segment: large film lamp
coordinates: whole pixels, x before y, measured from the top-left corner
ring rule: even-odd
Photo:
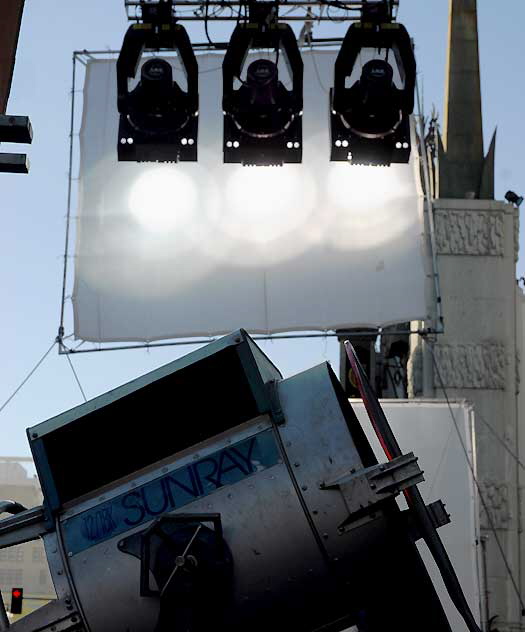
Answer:
[[[172,162],[197,160],[198,119],[198,65],[187,32],[172,16],[172,1],[150,5],[145,2],[142,7],[142,22],[130,26],[125,36],[117,64],[118,109],[120,113],[118,140],[118,160],[123,161],[135,161]],[[183,90],[173,78],[173,68],[167,60],[157,57],[150,58],[141,67],[139,82],[133,90],[129,90],[129,81],[135,78],[143,52],[163,49],[177,52],[186,76],[187,89]]]
[[[57,631],[80,632],[202,632],[216,630],[263,632],[289,629],[295,632],[341,631],[355,624],[360,631],[451,632],[450,627],[415,543],[422,537],[434,555],[452,599],[465,618],[469,631],[478,632],[435,528],[449,522],[441,501],[425,506],[416,486],[423,479],[415,455],[401,453],[352,349],[349,356],[364,402],[386,453],[384,462],[378,463],[363,430],[330,366],[325,363],[285,380],[243,329],[27,431],[44,496],[44,506],[29,510],[5,502],[1,508],[17,514],[0,522],[0,548],[42,537],[58,599],[11,625],[13,632]],[[404,493],[409,509],[401,511],[394,497]]]
[[[239,24],[235,27],[223,61],[223,101],[224,123],[223,150],[225,163],[241,163],[245,165],[280,165],[284,163],[300,163],[302,158],[303,64],[295,36],[290,26],[277,21],[277,6],[273,3],[258,2],[250,4],[250,18],[248,22]],[[269,49],[275,51],[275,60],[265,59],[252,59],[248,66],[245,79],[240,79],[246,57],[250,49]],[[291,89],[287,89],[279,78],[278,60],[282,52],[292,81]],[[240,86],[235,88],[236,81],[240,81]]]
[[[410,155],[410,115],[413,111],[416,73],[416,64],[410,37],[403,24],[387,21],[378,21],[377,18],[387,18],[378,12],[363,16],[363,21],[352,24],[347,31],[335,63],[334,76],[334,86],[330,92],[331,161],[348,161],[353,164],[382,165],[408,162]],[[366,50],[375,52],[372,58],[362,64],[357,63],[360,53]]]

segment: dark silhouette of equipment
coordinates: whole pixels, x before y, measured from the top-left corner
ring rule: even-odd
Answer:
[[[266,165],[301,162],[302,156],[303,64],[295,36],[290,26],[277,21],[277,5],[272,2],[250,3],[250,18],[248,22],[238,24],[233,31],[223,62],[224,162],[248,165]],[[268,49],[276,51],[276,61],[258,58],[249,64],[245,80],[241,79],[244,62],[250,49]],[[291,89],[287,89],[279,78],[278,62],[282,50],[292,81]],[[235,87],[236,80],[241,82],[240,88]]]
[[[32,127],[28,116],[13,116],[0,113],[0,142],[17,143],[24,143],[31,144],[33,135]],[[10,153],[1,152],[0,155],[0,172],[9,173],[29,173],[29,162],[26,154]]]
[[[120,117],[118,140],[118,160],[123,161],[147,161],[160,162],[197,161],[198,123],[198,65],[187,33],[172,15],[172,0],[164,3],[149,5],[145,2],[142,9],[143,23],[131,25],[127,31],[117,63],[118,106]],[[143,51],[168,50],[177,52],[186,76],[188,90],[183,90],[173,78],[172,66],[167,60],[155,57],[142,64],[139,84],[130,92],[128,82],[135,77]]]
[[[434,555],[453,600],[465,618],[470,632],[478,632],[435,529],[450,521],[441,500],[425,506],[416,488],[423,476],[413,453],[402,454],[353,351],[350,357],[357,384],[388,460],[379,463],[331,367],[325,363],[286,380],[242,329],[164,367],[27,430],[44,496],[44,506],[18,513],[0,523],[0,549],[42,536],[58,599],[12,624],[13,632],[56,629],[71,632],[126,630],[133,632],[204,632],[210,629],[261,632],[275,628],[275,621],[289,622],[297,632],[341,631],[355,624],[361,632],[383,632],[387,629],[415,632],[452,632],[415,542],[423,537]],[[394,498],[404,493],[409,507],[402,512]]]
[[[506,192],[505,196],[504,196],[506,201],[514,205],[519,208],[522,203],[524,199],[523,196],[521,196],[517,194],[513,191],[510,190]]]
[[[408,162],[411,150],[410,115],[413,111],[416,74],[416,64],[409,34],[403,25],[389,20],[388,14],[379,10],[385,6],[381,3],[363,15],[362,22],[356,22],[349,27],[336,60],[334,71],[334,86],[330,92],[331,161],[347,161],[353,164],[382,165]],[[375,51],[376,57],[363,64],[359,77],[351,85],[347,86],[357,66],[359,54],[366,49]],[[396,86],[395,68],[398,72],[400,85]]]

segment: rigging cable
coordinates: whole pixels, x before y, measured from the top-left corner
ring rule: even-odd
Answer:
[[[79,379],[74,367],[70,358],[70,354],[66,354],[66,357],[68,361],[76,381],[84,400],[84,402],[88,402],[86,396]]]
[[[9,403],[16,395],[27,382],[39,367],[49,354],[58,341],[55,339],[52,344],[49,348],[29,373],[26,377],[15,390],[2,405],[0,408],[0,414],[4,409]]]
[[[427,345],[431,352],[434,367],[442,390],[463,452],[465,457],[478,493],[479,498],[486,515],[491,530],[498,549],[500,553],[512,585],[521,608],[522,616],[525,615],[525,605],[515,578],[500,540],[492,517],[482,492],[480,484],[478,480],[467,450],[456,421],[455,417],[437,362],[432,345]]]

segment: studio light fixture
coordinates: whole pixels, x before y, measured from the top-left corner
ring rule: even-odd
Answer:
[[[416,63],[409,34],[403,25],[391,21],[391,13],[386,2],[366,4],[363,9],[362,20],[351,25],[347,32],[335,63],[334,76],[334,86],[330,91],[330,105],[331,161],[347,161],[353,164],[376,165],[389,165],[393,163],[407,163],[410,156],[410,128],[409,119],[414,107],[414,93],[416,74]],[[364,64],[357,61],[361,55],[367,59]]]
[[[225,163],[240,163],[244,165],[281,165],[285,163],[301,163],[302,156],[303,63],[292,27],[277,20],[277,2],[258,2],[250,4],[249,22],[237,24],[233,32],[223,62],[223,103],[224,125],[223,148]],[[245,79],[241,79],[245,59],[251,49],[275,50],[275,61],[264,58],[254,59],[248,66]],[[279,56],[282,51],[291,79],[291,90],[287,89],[279,78]],[[236,82],[240,82],[240,87],[235,87]]]
[[[505,196],[504,196],[506,201],[514,205],[519,208],[522,203],[524,199],[523,196],[521,196],[517,194],[513,191],[510,190],[506,192]]]
[[[173,3],[169,1],[153,4],[144,2],[142,6],[142,22],[131,25],[125,36],[117,64],[118,109],[120,114],[118,141],[118,161],[160,162],[197,161],[198,121],[198,65],[186,30],[174,20],[172,9]],[[139,82],[133,90],[129,91],[129,82],[135,78],[143,51],[176,50],[186,76],[187,89],[183,90],[173,78],[173,69],[168,60],[157,57],[151,58],[142,65]]]

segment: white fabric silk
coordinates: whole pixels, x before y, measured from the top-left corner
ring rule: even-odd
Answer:
[[[304,52],[303,164],[278,167],[244,167],[222,163],[221,55],[209,53],[198,56],[200,78],[199,163],[158,164],[117,162],[118,113],[116,106],[116,60],[92,61],[87,68],[81,136],[81,163],[73,301],[76,338],[91,341],[144,341],[223,333],[242,327],[252,332],[278,332],[292,330],[323,330],[347,327],[374,326],[425,318],[427,311],[425,296],[428,259],[424,249],[422,203],[416,151],[410,165],[394,165],[389,168],[357,167],[329,161],[328,87],[332,84],[334,52]]]

